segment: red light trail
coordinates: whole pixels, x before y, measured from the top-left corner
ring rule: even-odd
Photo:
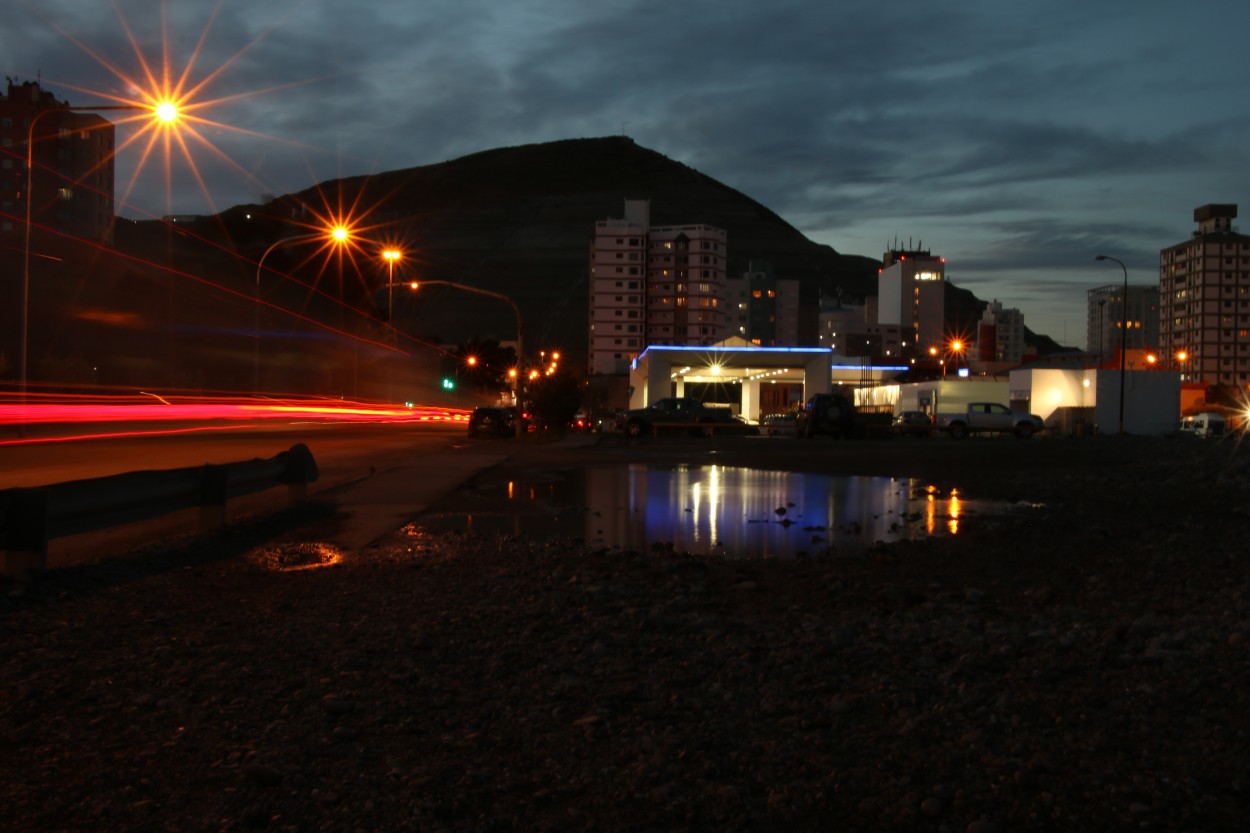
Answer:
[[[123,398],[85,395],[37,394],[23,404],[11,392],[0,395],[0,426],[39,426],[47,430],[79,426],[80,433],[0,439],[0,446],[125,437],[236,430],[254,426],[259,422],[370,423],[461,423],[467,420],[468,409],[313,399],[264,400],[173,396],[141,394]],[[115,426],[121,423],[140,423],[152,426],[134,430],[109,430],[103,426]],[[84,431],[80,428],[91,425],[102,426],[100,431]],[[216,423],[211,425],[189,425],[206,422]]]

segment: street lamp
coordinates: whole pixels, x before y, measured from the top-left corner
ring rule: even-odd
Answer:
[[[259,331],[260,319],[260,285],[264,261],[271,252],[278,248],[286,245],[320,239],[329,241],[333,246],[345,243],[350,238],[350,231],[344,226],[338,225],[329,229],[318,232],[303,234],[280,239],[271,244],[263,253],[257,262],[257,266],[254,291],[254,347],[253,392],[259,393],[260,335]]]
[[[177,106],[169,102],[164,102],[155,107],[144,105],[59,106],[41,110],[32,117],[28,132],[26,170],[24,254],[23,265],[22,308],[20,323],[19,374],[18,386],[20,401],[25,402],[28,376],[30,269],[32,214],[32,200],[35,130],[37,124],[41,118],[52,113],[83,111],[95,112],[104,111],[128,111],[145,110],[161,121],[171,123],[178,119]]]
[[[1099,367],[1101,367],[1105,360],[1105,312],[1106,298],[1102,298],[1098,300],[1099,312]]]
[[[461,289],[479,295],[484,295],[507,302],[512,307],[512,314],[516,315],[516,365],[520,366],[522,358],[525,355],[521,348],[521,308],[509,296],[493,293],[488,289],[482,289],[464,284],[458,284],[448,280],[413,280],[409,285],[413,289],[418,289],[422,286],[432,286],[436,285],[449,286],[453,289]],[[512,388],[512,397],[518,405],[521,399],[517,395],[517,386],[514,381]]]
[[[381,255],[386,260],[388,267],[388,297],[387,320],[388,327],[391,331],[392,339],[395,335],[393,320],[393,310],[394,296],[393,291],[394,285],[394,268],[395,262],[402,258],[402,254],[399,250],[389,248],[382,251]]]
[[[1128,321],[1127,310],[1127,301],[1128,283],[1127,270],[1123,262],[1116,258],[1098,254],[1095,259],[1099,261],[1110,260],[1120,265],[1123,272],[1123,291],[1121,301],[1122,310],[1121,321],[1120,379],[1119,394],[1119,434],[1124,435],[1124,402],[1125,380],[1125,363],[1127,328]]]

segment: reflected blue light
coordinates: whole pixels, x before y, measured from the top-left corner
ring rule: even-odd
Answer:
[[[541,490],[519,488],[504,495],[512,511],[495,511],[499,533],[537,536],[554,535],[579,538],[594,547],[646,550],[657,547],[695,554],[737,557],[793,557],[801,553],[855,552],[875,543],[953,535],[965,529],[970,515],[993,507],[967,502],[955,490],[945,494],[917,480],[859,476],[852,477],[716,466],[649,467],[640,463],[575,470],[559,483],[545,482]],[[463,518],[471,514],[475,531],[493,530],[488,513],[466,511],[465,504],[492,498],[480,486],[470,494],[459,494],[448,500],[449,512],[426,515],[418,525],[434,529],[464,529]]]

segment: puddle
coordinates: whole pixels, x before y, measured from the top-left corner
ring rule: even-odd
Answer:
[[[341,562],[343,556],[342,552],[332,545],[318,542],[306,542],[304,543],[284,544],[262,547],[250,553],[248,557],[252,562],[265,569],[278,572],[293,572],[332,566]]]
[[[981,514],[1004,510],[1008,504],[965,501],[955,489],[943,493],[919,480],[882,477],[839,476],[718,466],[657,467],[635,464],[547,472],[507,482],[481,483],[463,488],[419,518],[415,526],[429,532],[466,532],[508,534],[537,538],[557,536],[579,538],[592,547],[644,549],[663,547],[691,553],[747,557],[785,557],[869,546],[873,543],[956,535]]]

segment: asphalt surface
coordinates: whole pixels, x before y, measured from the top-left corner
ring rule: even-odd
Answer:
[[[337,522],[328,542],[346,551],[359,550],[404,525],[479,472],[507,461],[518,446],[511,440],[468,440],[443,434],[437,441],[391,450],[385,458],[371,457],[349,465],[341,461],[308,488],[307,497],[332,506]],[[129,550],[157,541],[196,535],[200,530],[199,510],[185,510],[147,521],[49,541],[47,567],[54,568],[89,563],[125,554]],[[227,507],[227,522],[236,522],[272,513],[290,505],[289,495],[283,487],[232,500]],[[591,445],[598,441],[595,435],[573,435],[549,445],[566,449]]]

